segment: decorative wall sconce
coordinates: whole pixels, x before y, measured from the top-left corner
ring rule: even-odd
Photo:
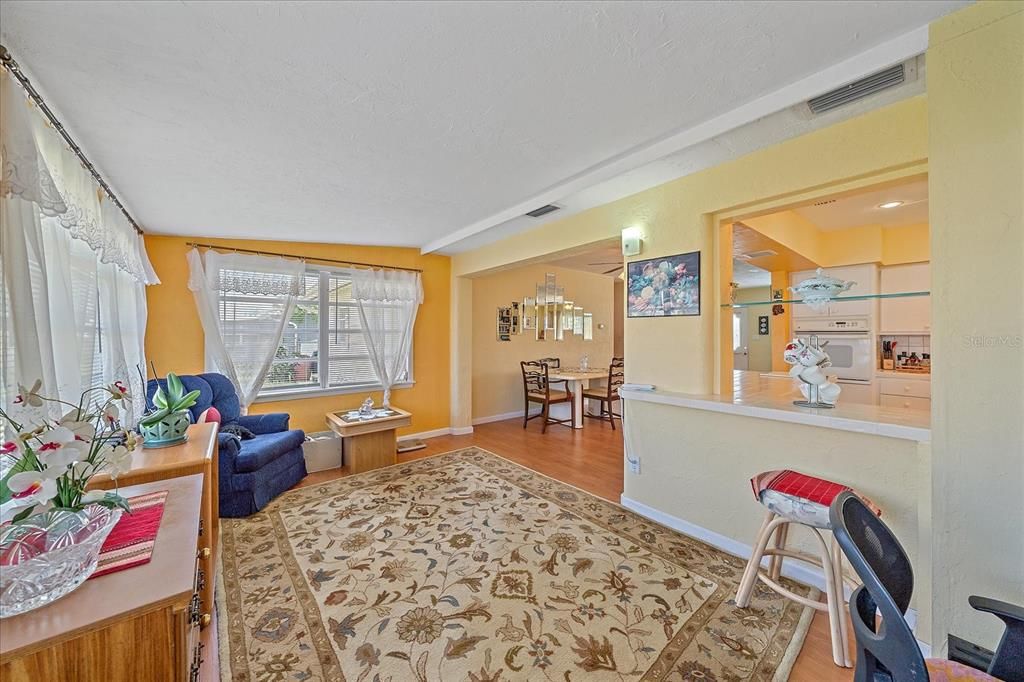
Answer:
[[[642,251],[643,241],[641,228],[636,226],[623,229],[621,233],[622,254],[627,257],[640,255]]]

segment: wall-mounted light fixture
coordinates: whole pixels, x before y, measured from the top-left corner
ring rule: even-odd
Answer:
[[[627,257],[640,255],[643,246],[642,231],[640,227],[634,226],[632,227],[624,228],[621,233],[622,254]]]

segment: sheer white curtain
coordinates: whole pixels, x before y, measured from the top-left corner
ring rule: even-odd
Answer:
[[[391,388],[399,379],[409,362],[414,325],[418,309],[424,298],[420,273],[410,271],[366,269],[353,269],[352,274],[352,295],[358,304],[362,326],[372,363],[384,390],[384,405],[389,407]]]
[[[0,70],[0,160],[3,176],[0,185],[0,267],[3,281],[2,376],[3,401],[6,405],[17,392],[17,383],[29,385],[41,378],[44,394],[76,402],[84,388],[123,380],[140,397],[144,390],[138,369],[145,370],[144,339],[146,320],[145,285],[158,283],[138,234],[56,133],[29,102],[20,87],[5,70]],[[124,418],[129,426],[134,425],[144,408],[144,400],[135,400]]]
[[[194,249],[187,255],[190,270],[189,287],[193,293],[204,332],[208,369],[222,373],[234,384],[243,408],[247,408],[256,398],[278,349],[285,329],[290,322],[305,271],[305,261],[276,257],[207,251],[204,262],[198,250]]]

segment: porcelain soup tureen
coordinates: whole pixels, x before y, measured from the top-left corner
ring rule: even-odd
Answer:
[[[822,269],[818,268],[815,276],[801,282],[795,287],[788,288],[815,312],[823,312],[829,301],[837,295],[848,290],[855,285],[856,281],[844,281],[825,274]]]

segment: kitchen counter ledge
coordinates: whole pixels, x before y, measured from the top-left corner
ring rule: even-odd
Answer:
[[[794,406],[791,401],[798,398],[785,379],[766,379],[778,383],[774,386],[767,384],[760,388],[750,386],[745,382],[731,395],[703,395],[658,390],[650,391],[622,388],[618,394],[626,401],[647,402],[744,416],[875,435],[921,442],[931,442],[930,412],[888,408],[867,404],[843,403],[841,396],[836,409],[816,409]]]

